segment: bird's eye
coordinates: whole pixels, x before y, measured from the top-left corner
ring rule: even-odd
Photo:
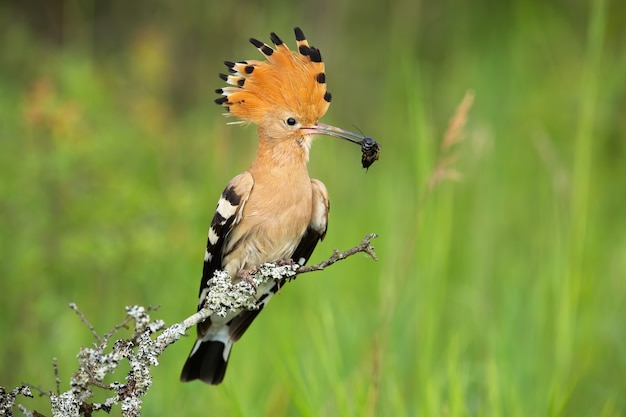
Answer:
[[[295,126],[297,122],[295,118],[291,117],[290,116],[287,120],[286,118],[286,124],[289,126]]]

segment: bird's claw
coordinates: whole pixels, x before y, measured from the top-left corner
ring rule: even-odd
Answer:
[[[256,284],[253,279],[254,274],[258,272],[258,267],[254,266],[252,268],[240,270],[237,274],[237,277],[251,286],[255,288],[256,288]]]
[[[285,259],[282,259],[276,262],[277,266],[291,266],[295,264],[296,263],[293,259],[289,258]]]

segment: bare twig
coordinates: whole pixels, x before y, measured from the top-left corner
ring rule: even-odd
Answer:
[[[296,270],[296,274],[301,274],[314,271],[320,271],[333,264],[348,257],[360,252],[366,252],[374,261],[378,260],[373,248],[370,244],[371,240],[379,236],[376,234],[369,234],[365,236],[360,244],[348,250],[341,252],[335,249],[332,256],[326,260],[314,265],[300,267]]]
[[[37,392],[40,397],[43,396],[48,396],[49,394],[50,393],[42,388],[42,387],[31,384],[24,382],[22,384],[30,389],[31,389],[31,394],[33,391]]]
[[[57,357],[53,358],[53,368],[55,379],[56,391],[55,391],[58,396],[60,393],[60,380],[58,366],[58,362]]]
[[[69,306],[81,319],[81,320],[88,328],[92,333],[94,337],[98,342],[98,343],[102,343],[102,339],[95,330],[95,329],[92,324],[88,321],[84,314],[80,311],[75,303],[70,303]]]

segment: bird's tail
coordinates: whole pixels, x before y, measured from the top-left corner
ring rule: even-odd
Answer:
[[[194,346],[183,368],[180,378],[181,382],[186,382],[198,379],[208,384],[216,385],[221,383],[224,378],[233,341],[229,340],[224,341],[218,340],[212,340],[204,341],[199,339]]]
[[[225,323],[220,321],[212,322],[208,320],[198,325],[198,339],[193,347],[181,373],[180,380],[186,382],[198,379],[208,384],[216,385],[221,383],[224,378],[232,345],[240,338],[267,303],[278,290],[279,284],[270,282],[268,287],[262,287],[257,293],[259,307],[255,310],[247,310],[243,311]]]

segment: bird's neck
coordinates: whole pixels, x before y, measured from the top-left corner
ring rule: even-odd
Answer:
[[[269,139],[263,136],[261,131],[259,131],[259,144],[256,157],[252,164],[250,171],[252,173],[263,171],[263,174],[273,176],[273,175],[305,176],[308,178],[307,164],[310,144],[310,138],[305,137],[299,142],[295,140],[275,140]]]

